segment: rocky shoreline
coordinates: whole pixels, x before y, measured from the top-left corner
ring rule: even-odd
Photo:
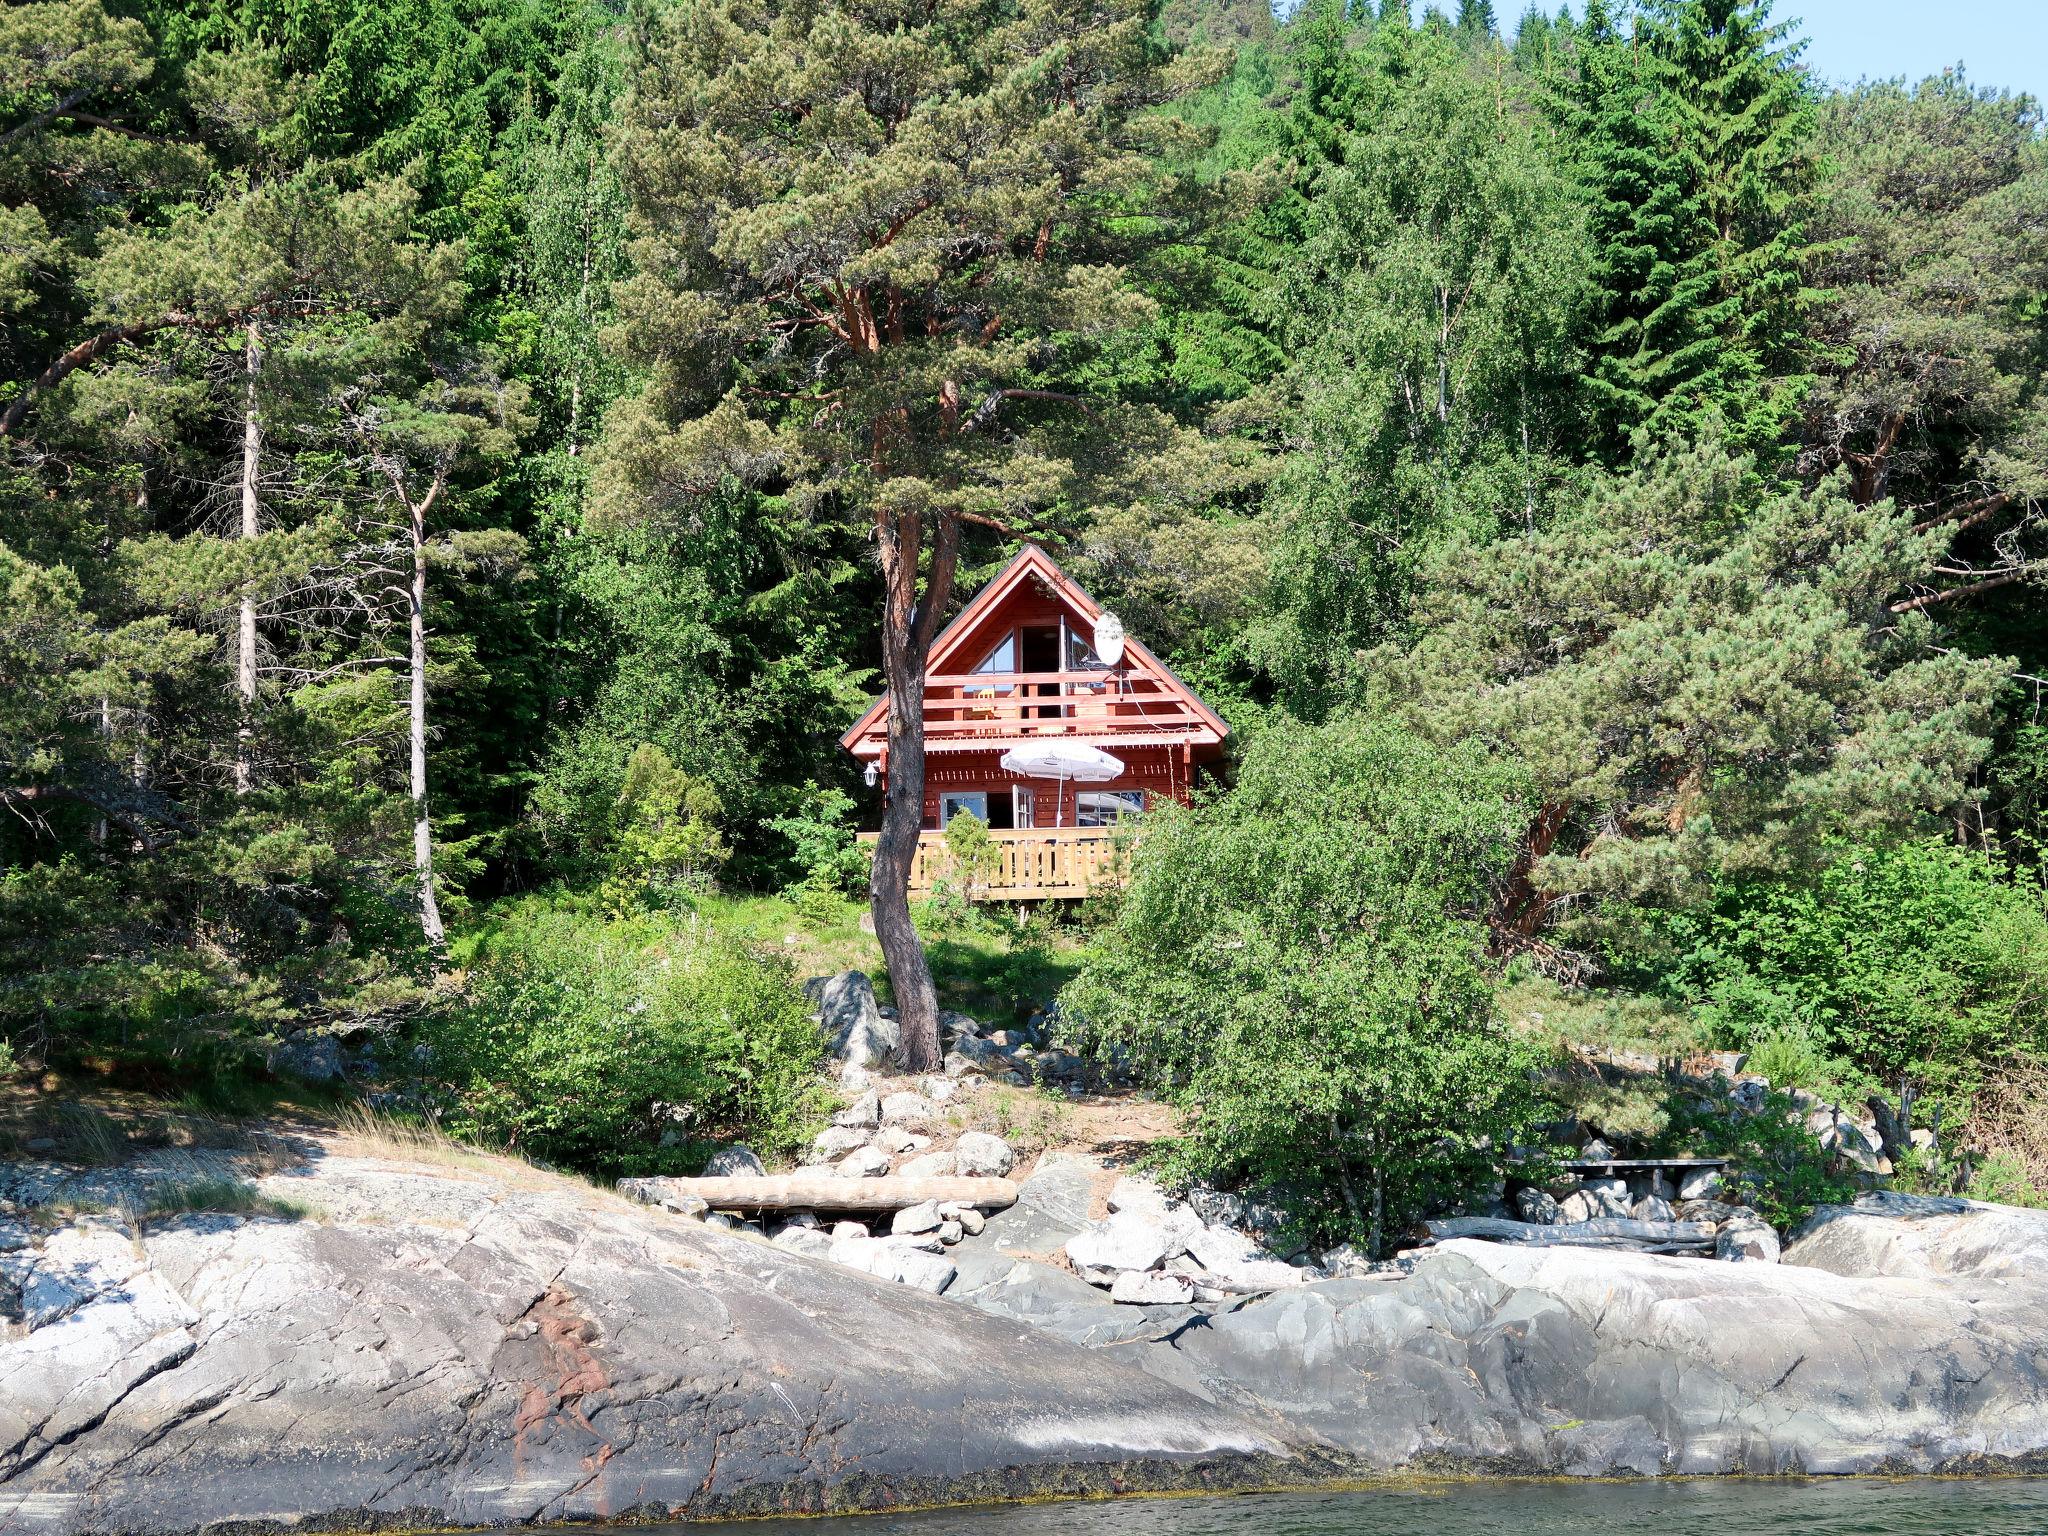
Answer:
[[[311,1138],[251,1182],[266,1199],[297,1201],[305,1217],[198,1211],[150,1218],[0,1216],[0,1532],[184,1534],[224,1524],[322,1530],[860,1509],[1061,1494],[1282,1485],[1414,1470],[1556,1475],[2048,1471],[2048,1214],[1884,1195],[1818,1214],[1772,1265],[1452,1240],[1373,1275],[1305,1282],[1254,1300],[1131,1306],[1044,1258],[1086,1225],[1071,1171],[1023,1181],[1029,1196],[946,1250],[957,1275],[943,1297],[498,1159],[359,1147]],[[57,1186],[20,1164],[1,1175],[18,1210]]]

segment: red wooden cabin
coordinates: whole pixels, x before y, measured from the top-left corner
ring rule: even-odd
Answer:
[[[1080,895],[1114,874],[1114,831],[1163,797],[1185,802],[1198,771],[1222,756],[1228,726],[1134,636],[1114,666],[1097,656],[1093,640],[1104,610],[1041,549],[1029,545],[965,606],[933,644],[924,685],[926,784],[921,845],[912,875],[912,891],[927,890],[946,865],[942,828],[960,810],[970,811],[988,823],[1002,860],[986,894],[994,900]],[[1116,778],[1089,783],[1012,773],[1000,763],[1006,750],[1044,745],[1049,738],[1076,741],[1108,753],[1124,766]],[[843,747],[887,777],[887,698],[878,700],[842,738]]]

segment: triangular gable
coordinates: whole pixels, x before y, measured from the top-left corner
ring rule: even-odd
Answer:
[[[1091,626],[1102,614],[1104,609],[1039,546],[1027,543],[1002,571],[990,580],[933,641],[924,676],[945,673],[954,655],[973,640],[982,622],[1012,593],[1034,576],[1042,580],[1056,597]],[[1219,737],[1228,735],[1228,727],[1178,676],[1139,640],[1126,635],[1126,654],[1142,669],[1166,681]],[[850,751],[883,720],[887,707],[887,694],[877,699],[840,740],[843,748]]]

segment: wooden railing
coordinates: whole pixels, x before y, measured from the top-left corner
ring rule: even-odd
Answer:
[[[990,830],[988,835],[997,853],[994,867],[984,879],[958,876],[942,832],[921,832],[908,886],[912,897],[928,895],[943,881],[969,899],[998,901],[1076,898],[1122,883],[1131,833],[1096,827]],[[872,847],[879,834],[863,833],[860,840]]]
[[[1182,698],[1168,691],[1160,680],[1146,675],[1076,671],[1048,673],[989,673],[932,675],[925,680],[924,705],[927,740],[939,742],[964,738],[1106,734],[1150,729],[1185,730],[1207,726]]]

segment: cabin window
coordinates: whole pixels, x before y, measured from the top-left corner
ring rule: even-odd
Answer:
[[[1035,826],[1035,797],[1033,788],[1023,785],[1013,785],[1011,793],[1013,826],[1018,829],[1029,829]]]
[[[941,831],[958,812],[965,811],[974,815],[986,824],[988,820],[988,795],[984,792],[955,792],[942,794],[940,798],[939,825]]]
[[[1143,790],[1107,790],[1079,791],[1076,796],[1076,825],[1083,827],[1108,827],[1124,820],[1134,819],[1142,813],[1144,802]]]
[[[977,674],[1009,674],[1017,672],[1015,637],[1013,633],[1004,637],[972,670]],[[970,695],[1006,695],[1012,692],[1012,685],[1004,684],[971,687],[968,691]]]

